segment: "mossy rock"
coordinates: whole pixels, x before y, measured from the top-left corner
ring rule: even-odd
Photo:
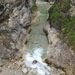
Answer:
[[[32,10],[35,11],[37,10],[37,6],[35,2],[33,6],[32,5]]]
[[[71,30],[73,31],[70,31],[70,33],[68,37],[68,45],[71,47],[73,47],[71,48],[75,50],[75,30]]]
[[[61,17],[62,19],[62,12],[61,12],[59,7],[55,7],[52,12],[51,17],[51,24],[52,24],[56,21],[58,21]]]
[[[69,40],[67,41],[68,46],[72,47],[73,49],[75,49],[75,16],[70,16],[69,14],[67,15],[66,13],[67,13],[69,10],[70,9],[70,0],[55,0],[55,2],[52,7],[49,9],[49,20],[52,27],[53,27],[53,25],[55,24],[55,22],[60,20],[61,24],[62,37],[61,38],[64,39],[67,36],[68,38],[67,40]],[[66,14],[66,15],[65,14]]]
[[[66,1],[60,0],[55,0],[55,2],[49,10],[49,20],[51,20],[50,24],[51,22],[51,26],[56,20],[57,22],[59,18],[60,20],[63,16],[64,11],[65,13],[69,11],[70,7],[70,3],[69,0],[64,0]]]
[[[70,3],[64,0],[62,4],[61,2],[60,9],[64,12],[65,12],[69,11],[70,7]]]
[[[68,40],[67,44],[74,49],[75,49],[75,16],[71,17],[70,21],[68,18],[64,18],[63,22],[62,29],[65,29],[61,32],[63,33],[62,36],[63,40],[66,36],[68,36]]]

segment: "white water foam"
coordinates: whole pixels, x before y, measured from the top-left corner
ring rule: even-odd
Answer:
[[[37,74],[34,75],[50,75],[50,68],[47,64],[42,61],[42,59],[43,49],[41,48],[35,48],[33,54],[28,53],[26,56],[25,65],[26,66],[31,68],[32,70],[30,72],[34,71],[33,70],[33,69],[37,69]]]

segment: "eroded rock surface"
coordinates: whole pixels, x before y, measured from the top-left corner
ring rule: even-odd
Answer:
[[[63,75],[75,75],[75,51],[70,49],[65,42],[66,40],[61,41],[60,36],[59,38],[60,34],[59,32],[58,34],[58,31],[56,29],[52,28],[51,29],[49,24],[47,24],[44,30],[48,35],[49,45],[48,50],[49,50],[47,55],[47,59],[46,57],[45,62],[46,62],[51,65],[52,64],[53,65],[58,69],[60,69],[64,71],[66,73]]]
[[[33,0],[9,0],[11,1],[7,0],[4,0],[0,1],[0,58],[3,59],[8,59],[15,58],[17,59],[23,55],[21,55],[23,50],[24,49],[22,49],[25,44],[27,41],[29,35],[28,34],[30,26],[31,20],[31,9],[33,5]]]

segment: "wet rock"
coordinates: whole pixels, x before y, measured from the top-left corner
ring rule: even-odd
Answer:
[[[34,64],[35,64],[39,61],[35,60],[31,63]]]
[[[61,47],[53,47],[52,49],[50,45],[49,50],[49,52],[47,58],[48,65],[49,64],[54,64],[55,66],[56,67],[60,69],[61,69],[66,72],[67,75],[74,75],[75,73],[74,74],[75,63],[73,62],[75,62],[74,58],[75,60],[75,55],[74,57],[75,53],[73,56],[71,53],[69,49],[68,48],[64,49],[63,47],[65,46]]]
[[[34,25],[39,22],[39,18],[41,14],[40,11],[36,11],[32,13],[32,18],[31,16],[32,20],[31,21],[31,25]]]

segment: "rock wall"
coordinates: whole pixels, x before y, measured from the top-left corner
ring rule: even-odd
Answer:
[[[50,65],[52,65],[58,69],[62,69],[60,70],[64,71],[64,74],[61,75],[75,75],[75,50],[72,50],[71,47],[68,46],[66,42],[67,41],[67,37],[66,37],[63,39],[61,39],[61,33],[63,33],[59,31],[61,31],[62,24],[61,20],[62,18],[66,17],[70,18],[66,15],[68,15],[67,11],[69,11],[64,8],[65,6],[61,8],[60,6],[61,10],[63,8],[62,12],[63,14],[61,19],[61,14],[61,13],[59,9],[60,8],[56,6],[59,6],[61,2],[58,0],[56,0],[57,4],[55,2],[55,6],[54,4],[51,9],[49,11],[49,20],[48,18],[49,23],[47,23],[46,28],[45,26],[44,30],[48,37],[49,45],[48,50],[49,50],[46,58],[45,61],[47,63]],[[62,2],[62,7],[64,5]],[[62,1],[64,0],[60,0]],[[59,15],[58,13],[59,11]],[[56,10],[58,11],[55,11]]]
[[[34,3],[33,4],[33,0],[0,0],[0,59],[9,59],[13,58],[17,59],[22,56],[23,48],[23,47],[27,41],[28,39],[29,34],[28,36],[28,34],[30,29],[31,23],[30,25],[31,21],[31,9]]]
[[[54,66],[57,70],[60,69],[65,72],[64,73],[64,74],[61,75],[75,75],[75,51],[70,49],[71,48],[68,48],[67,44],[66,44],[64,39],[63,42],[60,38],[60,33],[54,28],[53,28],[49,26],[51,25],[47,24],[44,30],[48,36],[48,39],[49,43],[47,55],[45,61],[47,64],[52,65],[53,65],[53,68]]]

